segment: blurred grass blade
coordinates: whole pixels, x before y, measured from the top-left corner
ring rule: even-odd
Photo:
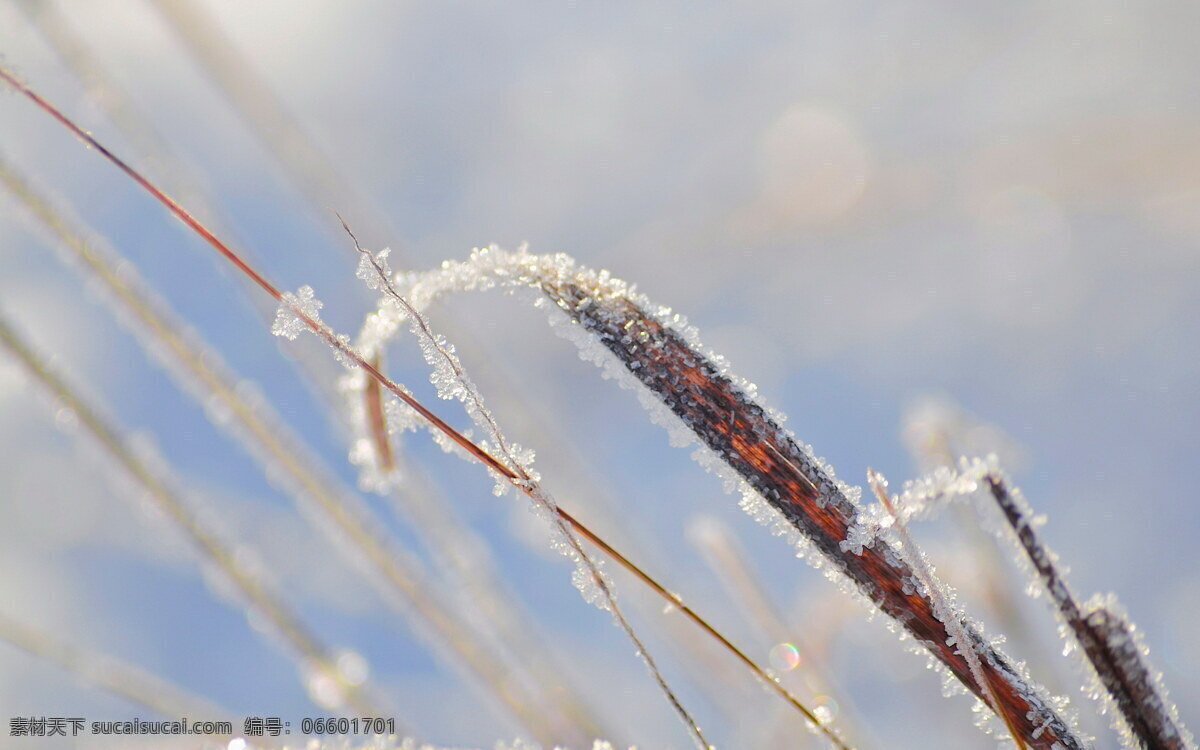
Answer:
[[[4,614],[0,614],[0,639],[36,657],[58,665],[91,685],[126,699],[151,710],[163,717],[200,717],[206,720],[233,716],[233,713],[155,674],[106,654],[97,653],[52,636]]]
[[[354,206],[355,223],[366,224],[372,233],[390,231],[384,212],[374,208],[373,202],[344,175],[335,162],[299,124],[272,88],[248,63],[241,53],[226,37],[219,25],[204,8],[187,0],[148,0],[151,5],[200,64],[202,69],[230,102],[263,149],[282,167],[312,207],[314,216],[326,215],[339,207]]]
[[[174,487],[175,482],[148,464],[91,404],[87,403],[26,344],[4,320],[0,317],[0,344],[63,406],[70,409],[91,439],[148,493],[149,497],[169,521],[183,532],[204,560],[213,565],[233,586],[246,605],[262,618],[290,651],[300,658],[300,671],[302,675],[314,670],[343,696],[348,707],[364,715],[377,716],[385,715],[368,695],[367,688],[351,684],[342,678],[332,650],[324,646],[283,600],[256,574],[240,562],[233,548],[215,533],[202,524],[189,504]]]
[[[762,582],[762,578],[753,571],[751,561],[731,529],[715,517],[701,516],[690,521],[687,535],[743,615],[772,646],[772,662],[776,649],[795,649],[799,663],[792,667],[792,673],[801,678],[814,698],[824,696],[835,699],[840,706],[838,721],[842,732],[851,736],[864,736],[860,719],[849,695],[829,672],[825,663],[827,655],[817,653],[804,637],[798,637],[796,626],[790,623]],[[863,747],[861,740],[855,746]]]

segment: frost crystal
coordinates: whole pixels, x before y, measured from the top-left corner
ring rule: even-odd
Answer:
[[[572,582],[586,602],[606,611],[610,610],[609,597],[615,589],[612,579],[604,570],[600,561],[595,561],[594,571],[579,561],[572,575]]]
[[[315,298],[313,289],[305,284],[294,294],[288,292],[282,293],[280,302],[272,328],[272,334],[294,340],[304,331],[311,331],[332,348],[336,360],[348,370],[358,370],[357,354],[348,335],[334,333],[331,328],[320,320],[320,310],[324,304]]]
[[[957,472],[947,467],[938,467],[925,476],[904,482],[901,493],[893,499],[895,515],[890,514],[878,503],[863,509],[856,524],[849,529],[846,538],[839,544],[842,550],[861,556],[864,547],[872,547],[880,534],[897,524],[905,525],[913,520],[931,518],[946,504],[968,498],[978,491],[983,478],[998,470],[996,456],[990,455],[984,459],[961,459],[961,470]]]
[[[307,316],[311,321],[319,323],[320,319],[319,312],[323,305],[319,300],[315,299],[312,286],[304,285],[295,294],[288,292],[283,293],[272,328],[272,333],[277,336],[281,336],[294,341],[299,333],[307,329],[308,325],[300,314]]]
[[[359,265],[355,276],[363,281],[370,290],[380,290],[386,287],[386,281],[392,279],[394,275],[387,260],[391,251],[390,248],[385,248],[372,256],[365,252],[361,254]]]

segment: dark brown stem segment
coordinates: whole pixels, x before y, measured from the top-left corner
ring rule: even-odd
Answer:
[[[1085,612],[1081,610],[1055,565],[1050,553],[1041,542],[1029,521],[1028,514],[1000,476],[988,475],[984,481],[1026,553],[1054,604],[1073,633],[1104,687],[1113,698],[1129,729],[1142,747],[1151,750],[1183,750],[1186,744],[1180,730],[1173,721],[1166,703],[1158,693],[1154,679],[1144,661],[1129,626],[1122,617],[1101,606]]]
[[[913,586],[914,573],[883,539],[855,554],[842,550],[840,543],[858,519],[858,510],[833,481],[768,413],[706,357],[692,349],[678,332],[662,323],[626,296],[597,294],[567,279],[543,280],[541,290],[573,320],[591,333],[707,446],[775,508],[880,609],[901,624],[977,696],[986,701],[986,690],[975,682],[965,658],[948,644],[948,629],[936,618],[931,600]],[[990,646],[967,622],[963,623],[993,690],[1029,747],[1049,750],[1056,745],[1073,750],[1085,747],[1068,726],[999,652]]]

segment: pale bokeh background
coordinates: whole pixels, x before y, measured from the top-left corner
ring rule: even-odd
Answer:
[[[342,212],[369,246],[397,248],[396,265],[428,267],[488,242],[567,254],[609,270],[684,314],[849,482],[860,483],[869,464],[898,481],[918,471],[901,438],[906,411],[924,394],[942,394],[1007,434],[1002,452],[1033,504],[1051,518],[1044,535],[1069,566],[1079,596],[1114,590],[1138,623],[1186,721],[1200,722],[1200,554],[1192,469],[1200,437],[1200,107],[1195,9],[1168,2],[859,3],[617,4],[206,2],[198,6],[351,184],[307,202],[149,2],[54,3],[111,79],[124,88],[180,160],[166,164],[112,126],[95,96],[111,95],[80,84],[14,1],[0,2],[2,61],[151,175],[205,194],[261,268],[284,288],[313,284],[333,325],[352,333],[371,304],[332,212]],[[839,603],[839,593],[736,509],[734,501],[644,418],[632,397],[599,379],[535,314],[499,296],[456,299],[451,331],[471,330],[459,347],[515,438],[539,449],[538,466],[564,503],[587,517],[621,519],[650,567],[764,659],[771,645],[740,618],[683,534],[694,514],[714,514],[735,530],[798,634],[841,628],[829,655],[863,722],[865,747],[988,747],[963,699],[942,700],[936,679],[887,632]],[[237,715],[319,716],[288,660],[209,594],[187,551],[134,510],[89,450],[53,427],[54,407],[32,397],[8,359],[0,360],[0,599],[5,613],[64,638],[131,660],[227,707]],[[220,525],[258,551],[291,599],[328,641],[358,650],[413,732],[426,741],[483,745],[522,733],[430,654],[256,470],[150,362],[6,195],[0,202],[0,311],[126,426],[149,434]],[[0,98],[0,152],[104,234],[163,296],[349,479],[343,433],[300,379],[233,278],[119,174],[11,92]],[[686,747],[686,736],[607,617],[582,603],[515,499],[493,500],[486,475],[411,439],[412,454],[442,480],[458,511],[494,545],[502,571],[546,625],[548,642],[627,740],[645,747]],[[139,710],[0,643],[0,714],[127,718]],[[754,746],[777,707],[720,660],[734,684],[716,698],[691,682],[692,668],[655,633],[656,603],[636,614],[682,695],[722,747]],[[1050,620],[1032,604],[1040,652],[1013,647],[1045,682],[1063,674]],[[953,525],[917,529],[957,584],[971,587]],[[410,346],[389,362],[395,375],[428,396],[419,359]],[[1090,721],[1102,748],[1115,746],[1104,724]],[[634,583],[617,578],[625,598],[640,602]],[[513,400],[501,379],[523,382]]]

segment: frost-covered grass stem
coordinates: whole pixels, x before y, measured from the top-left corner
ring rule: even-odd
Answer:
[[[993,471],[984,476],[983,481],[1027,556],[1060,616],[1076,640],[1104,690],[1115,704],[1124,723],[1123,729],[1145,750],[1182,750],[1195,746],[1181,726],[1172,706],[1162,693],[1162,687],[1143,661],[1144,657],[1130,627],[1112,605],[1096,604],[1084,609],[1079,605],[1055,563],[1055,556],[1040,540],[1023,496],[1008,483],[1000,473]]]
[[[707,750],[712,747],[694,718],[682,703],[666,679],[655,660],[622,611],[609,580],[582,545],[575,531],[559,512],[557,503],[536,478],[513,453],[497,422],[458,359],[433,331],[427,319],[396,291],[391,279],[390,269],[386,268],[386,251],[374,256],[361,245],[343,218],[342,224],[361,257],[360,276],[373,288],[382,290],[405,310],[435,372],[444,369],[448,378],[458,386],[450,390],[458,395],[475,421],[484,427],[507,465],[509,478],[513,484],[530,498],[543,516],[550,519],[554,526],[565,555],[577,562],[579,576],[590,581],[576,580],[582,591],[598,592],[597,606],[610,612],[619,628],[633,644],[639,657],[644,661],[652,677],[701,750]]]
[[[138,340],[184,387],[206,405],[216,403],[230,419],[218,421],[232,430],[267,473],[284,477],[286,488],[306,514],[312,509],[321,520],[314,525],[333,539],[336,548],[352,557],[384,594],[385,601],[456,659],[535,735],[547,741],[571,733],[560,727],[551,712],[535,710],[511,688],[510,669],[468,629],[466,621],[450,608],[416,564],[372,531],[374,524],[368,511],[353,494],[331,484],[332,473],[319,471],[321,465],[267,408],[251,403],[232,375],[225,370],[220,356],[206,347],[177,322],[160,301],[144,291],[128,273],[119,273],[117,262],[70,223],[16,171],[0,159],[0,180],[50,233],[72,261],[78,262],[108,290],[119,318],[128,323]],[[127,174],[191,228],[277,302],[283,297],[278,290],[166,193],[140,175],[2,67],[0,77],[11,84]]]
[[[10,85],[128,176],[274,300],[284,306],[301,324],[320,338],[345,360],[364,371],[459,447],[492,470],[506,477],[522,491],[529,487],[526,480],[456,430],[409,394],[353,349],[347,341],[337,336],[292,297],[288,298],[192,215],[185,208],[76,124],[58,109],[6,69],[0,66],[0,79]],[[840,747],[845,747],[827,727],[822,726],[813,713],[774,678],[672,593],[559,507],[556,512],[570,528],[595,544],[729,650],[758,677],[824,732]]]

